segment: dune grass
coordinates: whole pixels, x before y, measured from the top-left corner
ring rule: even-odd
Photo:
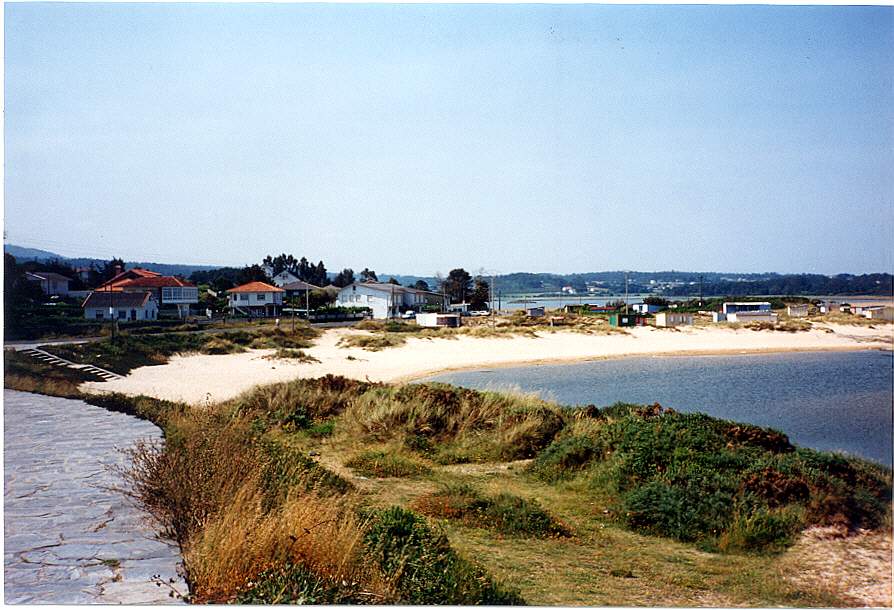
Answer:
[[[133,335],[124,333],[114,338],[109,337],[100,341],[87,343],[43,346],[46,351],[77,363],[90,364],[124,375],[136,367],[165,364],[172,355],[188,353],[219,354],[244,352],[247,348],[259,349],[297,350],[312,346],[312,341],[320,332],[302,321],[294,330],[267,326],[216,333],[199,332],[189,333],[164,333],[145,335]]]

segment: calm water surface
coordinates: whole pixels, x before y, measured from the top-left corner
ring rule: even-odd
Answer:
[[[795,444],[823,450],[843,451],[892,466],[892,429],[894,425],[894,356],[891,352],[867,351],[863,352],[684,357],[641,357],[563,365],[547,365],[462,372],[439,375],[430,379],[476,389],[517,389],[536,392],[562,404],[593,404],[604,406],[619,401],[650,404],[655,402],[682,411],[701,411],[717,417],[772,427],[784,431]]]

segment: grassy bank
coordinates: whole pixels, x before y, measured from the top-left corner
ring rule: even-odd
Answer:
[[[200,410],[143,397],[95,396],[89,402],[147,417],[165,429],[166,445],[138,445],[127,473],[135,494],[181,546],[195,602],[402,603],[600,605],[842,606],[858,604],[846,594],[795,579],[785,552],[804,529],[816,525],[832,527],[841,533],[890,528],[891,470],[858,459],[797,448],[780,432],[652,406],[624,405],[570,409],[529,396],[467,390],[440,384],[394,386],[327,377],[258,387],[231,400]]]
[[[294,331],[289,324],[279,328],[268,326],[237,330],[214,332],[136,334],[122,334],[116,337],[88,343],[43,346],[44,350],[73,362],[93,365],[124,375],[136,367],[165,364],[172,355],[181,353],[223,354],[240,352],[249,349],[277,349],[277,357],[307,359],[306,355],[298,350],[312,346],[312,341],[320,333],[304,322],[296,324]]]

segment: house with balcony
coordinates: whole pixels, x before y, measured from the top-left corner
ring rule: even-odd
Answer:
[[[258,281],[253,281],[226,291],[228,298],[228,306],[233,314],[240,314],[252,317],[273,317],[278,315],[282,312],[283,298],[286,291],[282,288]]]
[[[176,309],[178,318],[183,319],[188,315],[190,306],[198,303],[198,288],[193,284],[181,278],[173,276],[158,276],[138,277],[117,282],[112,289],[127,293],[132,292],[136,293],[148,291],[152,292],[159,309]]]

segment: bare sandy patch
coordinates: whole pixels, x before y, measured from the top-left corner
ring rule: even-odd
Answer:
[[[787,574],[787,578],[800,585],[818,589],[852,601],[854,606],[892,607],[892,531],[872,532],[862,531],[852,536],[843,536],[833,527],[807,529],[795,545],[787,552],[781,561],[781,566]]]

